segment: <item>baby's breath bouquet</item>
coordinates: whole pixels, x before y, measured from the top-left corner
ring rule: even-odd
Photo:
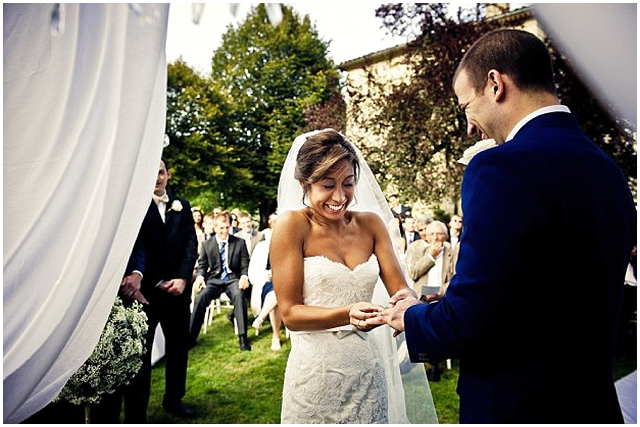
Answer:
[[[109,317],[97,345],[92,354],[85,362],[69,379],[54,401],[65,400],[73,404],[85,404],[85,419],[88,421],[88,410],[90,404],[100,402],[103,395],[112,393],[121,386],[128,384],[142,366],[142,355],[146,352],[145,341],[145,335],[148,329],[146,314],[142,310],[142,305],[135,300],[130,307],[125,307],[120,297],[116,298]]]

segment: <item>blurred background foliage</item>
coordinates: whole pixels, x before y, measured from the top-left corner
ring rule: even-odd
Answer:
[[[458,204],[464,167],[456,161],[475,140],[466,136],[466,119],[459,111],[451,83],[455,67],[468,47],[481,35],[499,26],[519,26],[518,13],[506,20],[486,19],[486,3],[471,5],[402,3],[381,5],[375,12],[389,32],[408,38],[404,58],[410,72],[406,79],[384,92],[360,93],[345,85],[337,65],[328,57],[328,42],[321,40],[309,16],[300,16],[288,6],[282,4],[283,20],[276,26],[269,22],[264,4],[253,7],[241,25],[227,27],[220,46],[212,54],[210,75],[201,76],[180,60],[169,64],[168,75],[166,132],[171,141],[163,154],[172,168],[171,189],[208,213],[216,206],[246,210],[260,220],[260,228],[266,227],[269,214],[275,211],[279,174],[291,144],[297,135],[310,130],[332,127],[344,133],[347,121],[344,95],[349,99],[351,120],[371,134],[382,136],[382,146],[368,146],[365,141],[353,141],[364,153],[382,188],[392,185],[406,200],[421,201],[434,208]],[[546,39],[553,55],[560,98],[576,115],[588,136],[619,164],[626,175],[635,197],[637,181],[636,133],[628,123],[611,115],[582,82],[568,59],[555,49],[553,40]],[[376,106],[376,114],[364,114],[365,102]],[[372,87],[380,84],[371,73],[368,83]]]

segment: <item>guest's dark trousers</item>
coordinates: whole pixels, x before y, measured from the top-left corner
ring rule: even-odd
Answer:
[[[152,300],[149,306],[145,307],[148,318],[149,329],[146,335],[146,347],[147,351],[143,357],[143,364],[138,373],[128,386],[122,389],[125,405],[125,423],[146,423],[146,418],[150,395],[151,373],[151,354],[157,326],[160,323],[165,340],[165,391],[163,402],[172,403],[180,402],[185,395],[188,354],[188,336],[190,315],[189,308],[190,290],[186,296],[186,292],[179,296],[162,295]]]
[[[229,298],[234,307],[233,311],[237,324],[239,335],[246,335],[247,329],[247,302],[238,286],[238,279],[234,278],[220,284],[207,284],[197,297],[191,317],[190,334],[190,345],[195,344],[203,324],[207,307],[224,292]]]

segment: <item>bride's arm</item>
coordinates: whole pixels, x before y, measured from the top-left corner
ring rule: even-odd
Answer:
[[[346,325],[350,323],[349,313],[351,306],[332,308],[326,308],[304,305],[303,296],[303,283],[304,279],[303,268],[304,257],[303,252],[304,237],[310,232],[310,224],[302,211],[288,211],[279,216],[277,225],[274,229],[270,244],[272,279],[283,320],[287,328],[293,331],[314,330],[321,330]]]

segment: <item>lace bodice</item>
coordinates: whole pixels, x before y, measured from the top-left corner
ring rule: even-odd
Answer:
[[[326,307],[338,307],[361,301],[371,301],[375,284],[379,276],[379,267],[376,256],[372,254],[369,260],[357,266],[352,270],[345,265],[322,256],[309,257],[304,259],[304,279],[303,298],[306,305]]]

